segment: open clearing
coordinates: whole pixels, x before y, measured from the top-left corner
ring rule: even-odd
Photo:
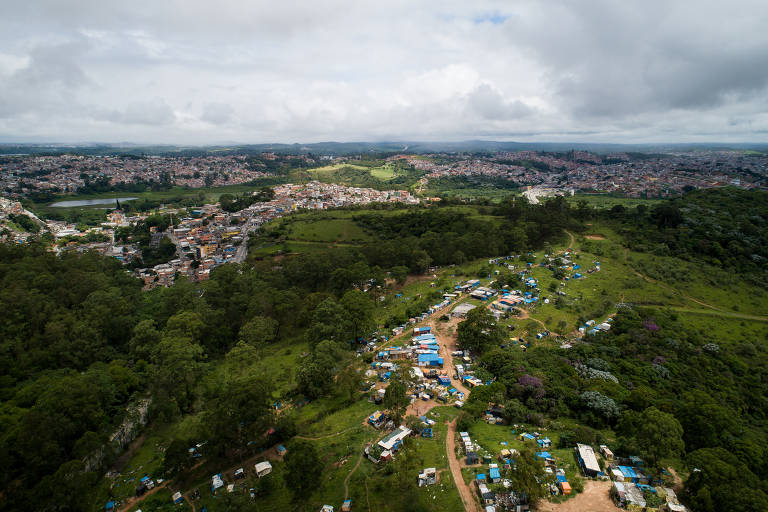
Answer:
[[[388,181],[395,177],[395,167],[390,163],[386,163],[380,166],[372,167],[348,163],[338,163],[320,167],[308,169],[309,174],[330,176],[342,170],[367,171],[372,177],[382,181]]]
[[[612,484],[608,481],[586,481],[584,485],[584,491],[563,503],[557,504],[541,500],[539,504],[539,510],[545,512],[613,512],[622,510],[614,505],[609,496],[609,492]]]
[[[606,240],[606,237],[605,237],[601,235],[593,234],[589,234],[591,235],[584,235],[585,238],[591,240]]]
[[[308,169],[308,172],[313,173],[329,173],[345,168],[350,168],[358,170],[367,170],[368,168],[364,166],[357,165],[346,163],[340,163],[314,168]]]

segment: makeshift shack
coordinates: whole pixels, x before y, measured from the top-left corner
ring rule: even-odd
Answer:
[[[254,468],[258,477],[260,478],[272,472],[272,467],[270,462],[266,461],[262,461],[255,464]]]
[[[578,443],[576,447],[578,457],[577,458],[580,466],[585,475],[589,477],[596,477],[601,471],[601,470],[592,447],[588,445]]]
[[[418,474],[418,483],[419,487],[428,485],[432,485],[436,483],[436,468],[432,467],[433,468],[425,468],[422,473]]]

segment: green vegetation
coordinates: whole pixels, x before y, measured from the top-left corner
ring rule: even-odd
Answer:
[[[42,218],[94,225],[105,221],[105,205],[69,207],[56,207],[50,206],[53,202],[98,199],[112,199],[123,196],[137,197],[137,200],[124,201],[119,204],[126,212],[155,210],[162,205],[181,207],[198,206],[205,203],[216,203],[222,195],[249,195],[254,192],[258,192],[264,187],[271,186],[285,182],[288,178],[274,177],[266,177],[249,184],[232,185],[198,188],[172,187],[167,189],[149,190],[133,192],[97,192],[84,194],[60,195],[53,197],[45,197],[43,201],[23,200],[23,204]]]
[[[463,510],[445,457],[446,422],[453,420],[495,458],[504,446],[522,452],[511,479],[531,497],[540,494],[541,465],[511,425],[546,433],[554,443],[551,452],[578,493],[581,483],[573,453],[574,443],[609,443],[617,456],[641,455],[652,477],[671,465],[685,477],[684,501],[699,510],[763,510],[768,499],[762,470],[768,444],[765,422],[768,369],[765,269],[759,264],[765,241],[765,193],[724,190],[694,194],[649,208],[617,205],[599,209],[557,197],[535,206],[512,196],[497,204],[448,204],[426,208],[382,207],[296,214],[266,226],[254,240],[248,262],[217,267],[207,282],[191,283],[180,278],[173,287],[145,291],[116,261],[88,253],[54,256],[38,244],[0,246],[0,405],[1,509],[101,510],[109,498],[125,504],[142,476],[165,479],[168,485],[130,510],[184,509],[170,506],[171,490],[200,491],[197,510],[310,510],[351,497],[356,507],[383,510]],[[537,280],[540,298],[550,298],[497,322],[480,306],[454,329],[460,343],[478,357],[471,365],[488,385],[474,388],[462,410],[440,406],[429,411],[434,437],[411,437],[394,461],[375,465],[362,456],[362,449],[382,436],[364,421],[379,408],[421,429],[419,421],[407,416],[407,377],[395,371],[380,406],[368,400],[370,353],[354,354],[360,345],[426,309],[461,280],[480,277],[483,286],[521,288],[520,268]],[[734,235],[725,229],[730,214],[745,242],[726,258],[713,258],[708,249],[697,254],[698,240],[730,247]],[[159,215],[120,236],[155,250],[150,231],[171,221]],[[241,465],[249,474],[233,492],[210,493],[211,475],[222,472],[227,483]],[[588,319],[610,319],[611,330],[576,340],[575,329]],[[585,276],[566,281],[562,260],[568,248]],[[417,488],[415,475],[433,465],[439,472],[439,485]],[[490,403],[502,405],[505,427],[481,421]],[[262,480],[252,474],[255,461],[269,458],[274,470]],[[501,264],[490,264],[487,258],[515,254]],[[554,334],[534,342],[532,334],[546,329]],[[289,448],[285,458],[274,453],[277,443]],[[146,421],[137,421],[142,404],[146,405]],[[529,347],[508,340],[522,336]],[[199,443],[197,459],[187,450]],[[120,476],[102,477],[111,468]]]
[[[292,181],[300,181],[306,179],[310,179],[328,183],[336,183],[345,185],[371,188],[383,190],[388,189],[406,189],[414,185],[424,173],[403,162],[388,162],[382,159],[373,159],[367,160],[352,160],[335,164],[311,168],[305,171],[291,173]]]

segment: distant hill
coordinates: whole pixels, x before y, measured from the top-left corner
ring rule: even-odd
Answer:
[[[569,142],[508,142],[472,140],[455,142],[399,141],[383,142],[323,142],[304,144],[292,143],[192,146],[170,145],[142,145],[126,143],[113,144],[101,143],[68,144],[52,143],[0,143],[0,154],[49,154],[72,153],[95,155],[133,154],[193,156],[207,154],[243,154],[267,152],[294,154],[340,155],[368,153],[409,153],[413,154],[443,152],[470,152],[474,153],[524,150],[559,152],[573,150],[580,150],[602,153],[622,152],[626,151],[655,153],[673,151],[734,150],[768,152],[768,143],[716,143],[648,144],[624,144]]]

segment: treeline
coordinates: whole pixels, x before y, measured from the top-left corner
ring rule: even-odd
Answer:
[[[96,194],[110,192],[127,192],[136,193],[150,191],[154,191],[169,190],[172,186],[171,177],[169,173],[165,171],[161,173],[159,181],[150,178],[149,180],[138,180],[130,182],[120,182],[112,184],[111,179],[107,176],[100,176],[94,179],[87,175],[82,176],[84,184],[77,189],[77,194]]]
[[[641,455],[652,473],[658,475],[662,460],[683,459],[692,472],[686,484],[685,499],[696,510],[768,510],[768,482],[763,476],[768,447],[765,424],[768,407],[768,352],[763,342],[735,337],[727,342],[706,337],[680,323],[675,314],[653,309],[621,310],[615,318],[612,329],[566,350],[539,344],[526,351],[499,348],[504,337],[483,309],[460,325],[459,336],[482,354],[482,368],[497,380],[479,393],[473,391],[467,409],[468,414],[482,415],[489,401],[502,401],[509,422],[543,423],[545,417],[552,419],[574,417],[587,425],[564,436],[564,447],[580,442],[605,443],[597,428],[612,427],[618,437],[614,452],[620,455]]]
[[[575,217],[573,210],[563,198],[554,198],[541,205],[531,205],[524,199],[512,198],[487,211],[500,218],[488,218],[474,217],[469,213],[440,208],[410,211],[396,215],[378,214],[364,214],[353,219],[370,234],[378,239],[376,243],[365,245],[361,250],[370,264],[388,268],[399,265],[408,267],[415,272],[423,271],[430,265],[460,264],[472,259],[518,253],[531,249],[539,249],[546,243],[564,237],[564,229],[581,229],[581,225]]]
[[[702,261],[712,265],[744,274],[762,286],[768,286],[768,191],[731,188],[717,188],[691,191],[678,198],[668,200],[651,208],[641,205],[631,209],[618,204],[610,209],[596,210],[586,207],[578,209],[582,218],[597,217],[609,219],[615,222],[619,231],[632,250],[653,253],[662,256],[672,256],[691,261]]]
[[[264,187],[255,193],[247,193],[235,196],[231,194],[222,194],[219,199],[221,207],[224,211],[231,212],[236,212],[244,209],[258,202],[266,202],[272,200],[274,197],[274,190],[270,187]]]

